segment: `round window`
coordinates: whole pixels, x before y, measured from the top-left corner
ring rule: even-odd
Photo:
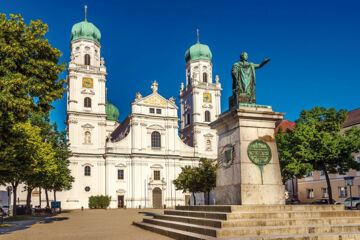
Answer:
[[[88,186],[86,186],[85,189],[86,192],[89,192],[90,191],[90,187]]]

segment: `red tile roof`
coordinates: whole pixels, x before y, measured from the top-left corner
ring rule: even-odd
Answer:
[[[358,108],[348,112],[348,118],[346,122],[342,124],[342,127],[347,127],[358,124],[360,123],[360,108]]]
[[[294,130],[295,128],[295,122],[294,122],[284,119],[281,120],[276,122],[275,128],[275,132],[278,132],[280,127],[282,127],[283,131],[286,131],[287,129]]]

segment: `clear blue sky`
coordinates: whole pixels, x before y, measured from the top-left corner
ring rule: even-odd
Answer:
[[[84,19],[84,5],[88,4],[88,20],[96,25],[101,31],[102,56],[104,57],[108,72],[107,83],[109,101],[119,108],[121,122],[130,112],[130,103],[134,100],[136,91],[145,95],[150,94],[151,81],[157,80],[159,84],[159,92],[166,98],[178,96],[180,83],[185,81],[184,60],[184,53],[196,40],[196,28],[200,28],[200,42],[208,44],[213,54],[213,75],[219,74],[223,88],[222,97],[222,111],[228,110],[228,98],[231,94],[231,78],[230,71],[233,63],[239,60],[239,56],[242,51],[248,52],[250,61],[258,63],[264,58],[272,58],[271,62],[257,72],[257,82],[256,91],[258,104],[272,105],[275,111],[286,112],[286,118],[290,120],[297,119],[301,110],[319,106],[342,108],[350,110],[360,107],[359,95],[360,83],[359,62],[360,56],[360,1],[309,1],[305,0],[293,1],[287,0],[217,1],[213,0],[201,1],[135,1],[76,1],[27,1],[1,1],[0,13],[21,13],[27,22],[32,19],[40,19],[49,25],[49,31],[46,36],[52,45],[63,52],[62,62],[68,62],[70,54],[69,46],[71,29],[74,24]],[[66,116],[66,97],[54,104],[56,108],[51,115],[52,120],[58,122],[63,130]],[[65,77],[66,71],[60,76]]]

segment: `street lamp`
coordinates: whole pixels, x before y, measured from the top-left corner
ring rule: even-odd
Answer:
[[[352,209],[352,193],[351,186],[353,186],[353,182],[354,176],[346,176],[345,178],[344,176],[345,184],[345,185],[350,187],[350,203],[351,201],[350,205],[350,209]]]

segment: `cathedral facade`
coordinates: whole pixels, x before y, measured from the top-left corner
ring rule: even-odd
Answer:
[[[73,25],[71,35],[71,60],[68,65],[67,86],[67,132],[72,154],[70,161],[71,172],[75,179],[71,190],[57,193],[57,199],[65,209],[87,208],[89,196],[106,195],[111,196],[110,208],[124,207],[133,208],[143,207],[157,208],[188,204],[190,199],[190,193],[184,193],[176,190],[173,182],[178,176],[184,166],[197,166],[200,158],[216,159],[217,153],[217,131],[210,128],[209,123],[217,118],[221,112],[220,106],[221,86],[217,75],[213,81],[212,66],[212,55],[208,46],[198,42],[189,48],[185,55],[185,66],[186,84],[181,84],[179,97],[180,101],[180,119],[178,115],[179,109],[172,97],[167,99],[160,95],[161,88],[156,81],[151,84],[152,92],[149,96],[143,96],[139,93],[134,93],[135,98],[131,105],[131,112],[123,121],[119,122],[119,110],[108,101],[106,91],[106,80],[107,72],[101,52],[101,33],[95,25],[86,20]],[[26,193],[20,193],[21,202],[26,199]],[[38,199],[33,197],[33,205],[37,205]],[[179,121],[181,128],[179,132]]]

